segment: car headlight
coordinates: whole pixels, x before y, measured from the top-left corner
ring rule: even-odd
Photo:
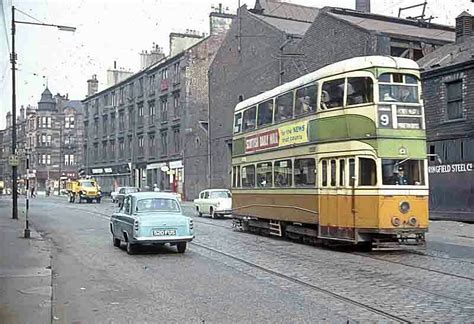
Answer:
[[[406,214],[410,209],[410,204],[408,202],[404,201],[405,202],[401,202],[399,206],[399,209],[401,213]]]
[[[409,221],[408,219],[408,224],[412,226],[415,226],[417,223],[417,221],[415,217],[410,217]]]

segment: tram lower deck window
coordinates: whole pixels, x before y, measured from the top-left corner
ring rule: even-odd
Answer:
[[[376,185],[377,181],[376,180],[376,165],[374,160],[366,158],[359,158],[359,183],[358,181],[359,186],[372,186]]]
[[[295,186],[299,187],[304,186],[314,186],[316,182],[316,175],[315,171],[316,169],[315,158],[307,158],[305,159],[295,159],[294,164],[294,176]]]
[[[249,165],[241,168],[242,183],[242,187],[250,188],[251,187],[255,187],[255,166],[253,165]]]
[[[425,185],[424,172],[424,160],[408,160],[386,159],[382,159],[382,165],[383,185]]]

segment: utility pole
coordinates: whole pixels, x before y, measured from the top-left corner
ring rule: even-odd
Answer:
[[[42,26],[49,27],[55,27],[62,31],[71,31],[73,32],[77,29],[74,27],[51,24],[29,22],[23,21],[15,21],[15,8],[16,7],[12,6],[12,52],[10,57],[12,68],[12,140],[11,147],[12,151],[11,154],[16,156],[17,133],[16,122],[16,65],[17,55],[15,51],[15,45],[16,23],[21,24]],[[12,162],[12,200],[13,198],[12,207],[12,219],[18,219],[18,180],[17,176],[18,170],[16,165]]]
[[[12,73],[12,140],[11,147],[12,151],[11,154],[16,156],[16,141],[17,139],[16,128],[16,74],[15,76],[16,69],[15,65],[16,65],[15,39],[15,8],[16,7],[12,6],[12,51],[11,55]],[[17,171],[17,166],[12,164],[12,197],[13,201],[12,208],[12,219],[18,219],[18,194],[17,190],[18,186]]]

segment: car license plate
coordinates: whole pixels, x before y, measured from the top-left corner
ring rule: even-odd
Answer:
[[[153,230],[153,235],[156,236],[175,236],[176,234],[176,229],[163,229],[161,230]]]

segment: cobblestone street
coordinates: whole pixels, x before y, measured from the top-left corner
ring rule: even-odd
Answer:
[[[473,293],[474,289],[473,225],[453,222],[432,222],[427,249],[422,251],[364,252],[311,246],[274,238],[254,235],[233,230],[229,219],[213,219],[194,216],[196,238],[185,255],[179,255],[169,248],[143,249],[134,257],[112,247],[107,219],[114,209],[112,203],[71,205],[58,198],[33,200],[32,223],[53,245],[53,314],[66,323],[75,320],[86,322],[114,321],[114,323],[144,321],[159,312],[163,320],[182,322],[204,321],[209,322],[293,322],[348,321],[361,322],[374,321],[407,322],[431,321],[444,322],[471,322],[474,317]],[[123,310],[132,307],[137,308],[137,317],[132,317]],[[158,300],[166,303],[168,311],[163,316]],[[186,214],[193,215],[192,207],[185,203]]]

